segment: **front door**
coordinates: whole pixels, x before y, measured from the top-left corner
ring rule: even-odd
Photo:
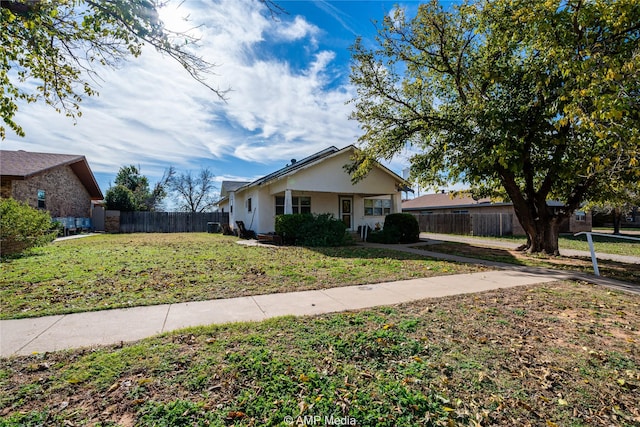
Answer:
[[[344,197],[340,196],[339,199],[339,214],[340,218],[345,224],[349,230],[353,230],[353,214],[352,209],[353,201],[352,197]]]

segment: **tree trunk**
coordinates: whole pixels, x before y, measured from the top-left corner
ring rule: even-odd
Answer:
[[[526,250],[530,253],[545,253],[549,255],[559,255],[558,237],[559,235],[559,221],[556,216],[545,221],[538,220],[533,222],[531,226],[525,228],[527,235],[529,246]]]
[[[551,255],[559,255],[558,239],[559,233],[559,225],[564,217],[553,214],[549,211],[546,202],[542,202],[537,205],[521,199],[521,203],[514,203],[514,209],[517,217],[527,236],[527,244],[520,247],[519,249],[531,253],[545,253]]]
[[[620,233],[620,228],[622,217],[622,210],[618,208],[614,208],[612,212],[613,221],[614,235],[619,235]]]

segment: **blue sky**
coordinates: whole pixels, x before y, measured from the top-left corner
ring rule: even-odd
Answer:
[[[359,35],[372,44],[375,34],[374,20],[381,20],[398,5],[411,11],[416,9],[419,2],[348,0],[276,1],[288,12],[272,19],[264,5],[252,0],[186,0],[176,10],[177,1],[163,9],[161,15],[168,28],[182,30],[198,26],[193,33],[201,38],[198,53],[218,66],[208,80],[211,85],[232,90],[226,103],[191,78],[174,61],[146,48],[141,57],[121,64],[117,69],[99,70],[99,97],[87,98],[82,102],[82,117],[75,122],[42,103],[21,105],[15,120],[23,126],[27,135],[24,139],[8,133],[2,149],[78,154],[86,156],[104,193],[121,165],[135,164],[154,183],[171,164],[180,172],[209,167],[218,180],[252,180],[282,167],[293,158],[300,159],[332,145],[339,148],[356,143],[360,130],[357,123],[347,118],[353,106],[345,104],[356,94],[349,81],[349,48]],[[386,165],[399,174],[408,163],[404,155]]]

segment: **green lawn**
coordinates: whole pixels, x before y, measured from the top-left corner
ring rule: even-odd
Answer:
[[[248,247],[237,244],[237,238],[205,233],[139,234],[103,235],[64,241],[40,248],[21,258],[3,260],[0,281],[1,319],[29,317],[113,308],[223,298],[270,293],[334,287],[475,271],[481,271],[480,267],[432,260],[391,250],[353,247],[307,249],[298,247]]]
[[[309,425],[319,416],[318,426],[332,418],[362,426],[534,425],[539,426],[637,426],[640,421],[638,394],[640,386],[640,297],[584,284],[563,282],[420,301],[396,306],[311,317],[285,317],[262,322],[195,328],[118,346],[0,359],[0,426],[182,426],[286,426],[288,419]]]

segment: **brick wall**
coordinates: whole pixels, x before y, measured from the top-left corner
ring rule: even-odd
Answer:
[[[37,196],[38,190],[45,190],[45,196],[46,210],[50,212],[52,217],[90,217],[91,199],[87,190],[69,166],[64,166],[47,171],[24,180],[13,180],[10,185],[10,194],[14,199],[28,203],[32,207],[37,208]],[[3,181],[2,186],[2,196],[5,197],[5,193],[9,193],[7,185]]]

